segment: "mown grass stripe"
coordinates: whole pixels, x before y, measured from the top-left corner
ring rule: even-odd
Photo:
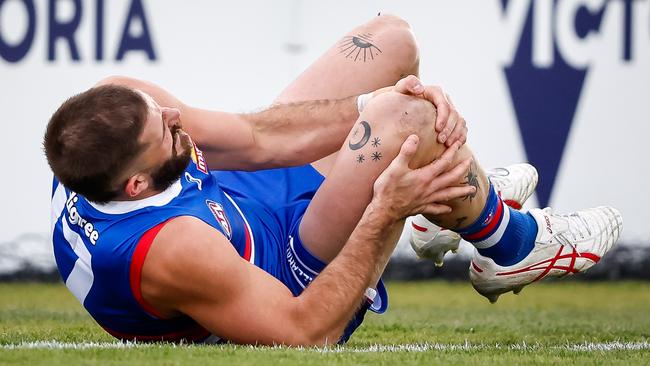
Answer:
[[[472,344],[468,342],[461,344],[427,343],[417,344],[382,345],[373,345],[365,347],[351,347],[341,346],[322,348],[300,348],[298,349],[324,353],[398,353],[402,352],[411,353],[434,351],[474,351],[497,350],[527,351],[560,350],[579,352],[596,352],[619,351],[650,350],[650,342],[615,342],[601,343],[585,343],[554,345],[545,345],[537,343],[520,343],[504,345],[496,344]],[[201,346],[187,346],[172,344],[148,344],[133,342],[85,342],[81,343],[52,341],[37,341],[0,345],[0,348],[5,350],[24,349],[123,349],[132,348],[203,347]],[[259,347],[264,350],[283,349],[289,349],[283,345],[273,347]]]

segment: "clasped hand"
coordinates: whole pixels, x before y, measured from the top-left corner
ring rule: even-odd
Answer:
[[[415,155],[419,144],[419,139],[417,135],[410,135],[403,144],[398,155],[378,178],[375,182],[372,204],[381,208],[384,213],[394,220],[418,214],[426,214],[437,215],[449,213],[452,209],[447,202],[475,193],[475,186],[457,186],[468,169],[472,159],[468,159],[458,162],[454,162],[455,156],[461,146],[460,142],[455,143],[446,149],[440,158],[425,166],[415,169],[410,169],[409,164]]]
[[[450,148],[456,142],[463,144],[467,141],[468,128],[465,120],[460,114],[452,102],[450,97],[438,86],[425,86],[415,75],[409,75],[398,81],[395,86],[386,87],[377,90],[372,93],[373,97],[385,92],[394,91],[404,94],[412,95],[429,101],[436,107],[437,113],[435,124],[435,130],[438,135],[438,142]]]

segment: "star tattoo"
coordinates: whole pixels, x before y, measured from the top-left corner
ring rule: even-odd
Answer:
[[[383,155],[379,152],[375,152],[371,154],[373,155],[371,156],[373,161],[377,161],[381,160],[382,156]]]
[[[357,163],[361,163],[365,161],[365,156],[363,154],[359,154],[361,155],[358,155],[356,159]]]
[[[381,141],[379,137],[377,137],[372,140],[371,145],[376,148],[377,147],[380,145],[381,145]]]

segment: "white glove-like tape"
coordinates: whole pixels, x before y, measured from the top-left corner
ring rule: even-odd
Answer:
[[[361,114],[365,108],[365,107],[369,100],[373,97],[373,93],[371,92],[372,93],[363,94],[358,96],[357,101],[357,105],[359,114]]]

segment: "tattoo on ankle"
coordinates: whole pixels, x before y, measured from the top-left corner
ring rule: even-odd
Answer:
[[[456,221],[455,229],[457,229],[461,228],[463,224],[467,219],[469,217],[464,216],[464,217],[457,218]]]
[[[345,58],[353,58],[353,61],[361,61],[365,62],[368,60],[372,60],[382,52],[373,42],[371,33],[366,33],[362,34],[358,34],[355,36],[347,36],[339,43],[339,54],[345,54]]]
[[[370,139],[371,133],[371,128],[368,122],[362,120],[355,128],[349,141],[349,148],[352,150],[358,150],[367,144]],[[363,134],[361,138],[357,141],[359,135],[361,127],[363,130]]]
[[[469,169],[466,177],[466,181],[461,183],[468,185],[476,187],[476,191],[464,197],[463,200],[465,200],[469,199],[469,200],[471,204],[473,197],[474,199],[477,193],[478,193],[479,187],[479,178],[476,172],[477,168],[476,167],[476,163],[472,162]]]
[[[363,163],[365,161],[365,157],[364,154],[359,154],[356,158],[356,162],[359,163]]]
[[[375,151],[377,152],[373,152],[371,158],[372,156],[372,160],[376,162],[377,161],[381,160],[382,156],[381,152]]]

